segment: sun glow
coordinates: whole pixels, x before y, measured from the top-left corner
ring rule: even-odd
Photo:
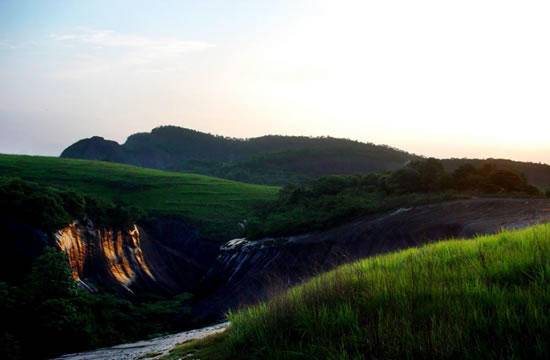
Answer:
[[[58,153],[75,139],[96,135],[123,141],[128,134],[166,124],[173,124],[228,136],[249,137],[271,133],[301,135],[327,135],[388,144],[410,151],[432,156],[505,157],[521,160],[550,162],[550,143],[546,140],[550,129],[550,46],[550,4],[546,1],[501,1],[491,0],[450,2],[433,0],[333,1],[286,0],[279,2],[240,2],[229,5],[200,5],[175,13],[182,14],[170,25],[158,24],[158,31],[121,29],[99,22],[97,28],[75,27],[59,24],[48,34],[34,34],[37,40],[15,43],[0,37],[0,114],[4,120],[0,141],[0,152]],[[200,25],[186,27],[190,19],[197,20]],[[90,133],[89,123],[94,123],[94,131]]]
[[[329,134],[388,143],[414,151],[440,156],[509,156],[514,158],[549,161],[541,154],[550,152],[547,135],[550,131],[550,108],[544,105],[550,97],[550,48],[541,45],[549,40],[550,26],[546,19],[548,7],[540,3],[529,6],[515,2],[475,1],[451,5],[436,1],[413,2],[401,1],[375,2],[350,1],[346,2],[326,2],[318,12],[299,19],[291,27],[272,36],[247,61],[244,79],[248,84],[243,94],[257,111],[275,121],[282,120],[295,131],[323,135]]]

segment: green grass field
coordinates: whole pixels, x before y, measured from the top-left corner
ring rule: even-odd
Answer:
[[[201,359],[461,359],[547,359],[550,352],[550,223],[518,231],[506,231],[493,236],[480,237],[473,240],[453,240],[372,258],[341,267],[313,279],[268,302],[228,315],[231,327],[223,334],[178,346],[167,358],[180,358],[190,353]]]
[[[254,185],[198,175],[148,169],[127,165],[99,161],[77,160],[47,157],[12,155],[0,155],[0,176],[15,177],[39,183],[78,191],[91,196],[135,206],[152,215],[172,215],[181,217],[199,226],[205,234],[216,238],[225,239],[237,235],[239,230],[238,223],[247,217],[253,206],[258,202],[275,200],[278,191],[277,187]]]

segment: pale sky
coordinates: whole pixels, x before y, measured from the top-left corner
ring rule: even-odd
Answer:
[[[419,154],[441,157],[497,157],[550,163],[550,2],[522,0],[400,1],[210,0],[192,1],[46,1],[0,0],[0,152],[57,155],[67,146],[81,138],[97,135],[123,142],[129,134],[171,124],[228,136],[249,137],[267,134],[326,135],[387,144]]]

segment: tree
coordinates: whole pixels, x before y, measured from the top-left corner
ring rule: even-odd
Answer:
[[[444,167],[441,161],[434,158],[427,158],[429,159],[412,161],[408,166],[418,172],[420,179],[420,191],[425,192],[434,192],[442,190],[444,179],[445,181],[446,173]]]
[[[490,183],[498,188],[500,192],[519,192],[525,190],[528,185],[524,177],[516,173],[509,170],[497,170],[489,175],[489,179]]]
[[[25,343],[25,349],[26,357],[33,358],[49,357],[64,351],[75,351],[90,345],[91,337],[91,316],[88,309],[79,305],[80,294],[72,277],[66,255],[53,247],[47,247],[42,254],[36,258],[22,289],[23,299],[23,304],[21,304],[22,324],[31,324],[23,326],[20,336]]]
[[[405,168],[401,169],[394,172],[387,178],[386,186],[389,191],[393,193],[411,193],[421,191],[422,187],[422,182],[420,173],[416,170],[410,167]]]
[[[73,297],[76,292],[76,285],[72,278],[71,270],[68,265],[68,260],[65,254],[52,247],[47,247],[42,255],[39,256],[34,262],[31,270],[26,282],[25,287],[27,290],[28,301],[32,303],[41,303],[47,299]]]
[[[472,188],[476,182],[476,178],[479,177],[477,168],[473,165],[469,163],[460,166],[453,172],[451,176],[452,180],[452,185],[454,189],[461,190],[467,190]]]

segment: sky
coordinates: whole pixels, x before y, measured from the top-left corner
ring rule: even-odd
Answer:
[[[234,137],[253,137],[267,134],[329,136],[386,144],[422,155],[441,157],[509,158],[550,164],[550,1],[465,0],[459,1],[258,0],[144,1],[135,0],[57,1],[0,0],[0,153],[56,155],[76,140],[96,135],[123,142],[128,135],[168,124]]]

